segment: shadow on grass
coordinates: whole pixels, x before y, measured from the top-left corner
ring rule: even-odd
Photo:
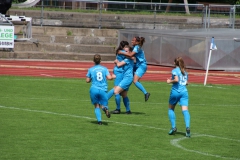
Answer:
[[[142,115],[147,113],[139,112],[131,112],[131,114],[126,114],[126,112],[120,112],[122,113],[118,114],[111,113],[111,115]]]
[[[102,125],[108,125],[108,122],[102,121]],[[91,121],[92,124],[94,124],[98,125],[98,122],[96,121]]]
[[[184,132],[178,132],[178,131],[174,134],[179,135],[187,136],[186,135],[186,133]]]

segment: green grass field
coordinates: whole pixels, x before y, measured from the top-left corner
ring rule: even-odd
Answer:
[[[144,96],[133,84],[130,88],[129,95],[131,106],[132,115],[112,115],[110,120],[102,113],[103,125],[101,126],[97,125],[94,113],[94,107],[90,104],[89,92],[90,84],[86,84],[85,79],[47,78],[4,76],[0,76],[0,160],[33,160],[58,159],[70,160],[74,159],[93,160],[139,160],[166,159],[193,160],[236,159],[240,159],[240,128],[238,123],[240,122],[240,86],[220,85],[203,86],[203,84],[190,84],[188,87],[190,99],[189,104],[189,109],[191,116],[191,138],[185,138],[185,127],[183,118],[180,107],[176,107],[177,127],[179,132],[175,135],[169,136],[170,123],[168,119],[168,99],[171,86],[163,82],[142,82],[145,88],[152,94],[148,102],[144,102]],[[116,105],[113,97],[109,102],[110,110],[114,110]],[[109,88],[113,87],[113,81],[109,81]],[[123,104],[121,104],[122,112],[126,112]]]

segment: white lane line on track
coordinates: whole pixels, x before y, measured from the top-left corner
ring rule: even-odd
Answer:
[[[54,113],[56,112],[43,111],[39,110],[25,109],[13,107],[9,107],[3,106],[0,105],[0,108],[11,109],[16,110],[20,110],[24,111],[33,112],[49,114],[61,116],[65,116],[69,117],[80,118],[94,120],[96,119],[94,118],[89,117],[85,116],[81,116],[68,114]],[[172,145],[183,150],[190,152],[192,152],[207,156],[210,156],[218,158],[227,159],[233,159],[240,160],[235,158],[229,157],[225,157],[218,155],[210,154],[198,151],[185,148],[178,144],[178,142],[182,140],[187,139],[186,137],[184,137],[180,138],[174,139],[170,141],[171,145]],[[154,129],[166,131],[167,129],[155,127],[150,126],[146,126],[138,124],[133,124],[121,122],[112,121],[106,120],[106,122],[110,122],[118,124],[130,126],[143,127],[151,129]],[[207,136],[212,138],[216,138],[228,140],[239,142],[240,142],[240,140],[226,138],[224,137],[212,136],[214,135],[198,134],[197,133],[191,136],[193,137],[191,138],[203,136]]]
[[[87,68],[80,68],[74,67],[76,68],[67,67],[69,68],[65,67],[59,67],[59,66],[57,67],[53,66],[55,67],[43,66],[35,66],[19,65],[12,65],[7,64],[3,65],[0,65],[0,68],[21,68],[26,69],[24,68],[29,69],[39,69],[56,70],[77,70],[86,71],[89,69]],[[215,72],[213,73],[208,73],[209,76],[231,76],[240,77],[240,74],[220,73]],[[168,74],[172,72],[170,71],[161,71],[160,69],[158,70],[150,70],[150,69],[145,73],[151,73],[158,74],[156,73],[160,74],[158,73],[164,74]],[[189,75],[192,75],[205,76],[205,72],[188,72]],[[109,71],[112,71],[112,69],[109,69]]]
[[[45,74],[39,74],[42,76],[51,77],[55,77],[53,75]]]

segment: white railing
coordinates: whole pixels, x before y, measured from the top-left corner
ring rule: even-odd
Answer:
[[[208,6],[204,6],[204,4],[196,4],[162,3],[151,2],[119,1],[112,1],[90,0],[42,0],[35,6],[42,7],[41,19],[43,17],[44,7],[59,8],[63,9],[96,10],[98,11],[98,18],[99,28],[102,28],[102,23],[111,21],[103,18],[103,13],[107,13],[111,11],[118,12],[141,12],[146,11],[152,20],[146,23],[153,25],[152,29],[155,29],[157,24],[162,24],[157,18],[162,15],[173,14],[177,15],[177,13],[184,15],[184,14],[190,17],[195,17],[197,20],[194,21],[198,24],[202,24],[200,28],[213,28],[221,22],[222,24],[226,24],[222,27],[233,28],[234,30],[236,23],[236,14],[239,14],[240,5],[227,5],[209,4]],[[220,21],[219,17],[222,17]],[[42,26],[42,19],[41,24]],[[178,21],[175,22],[178,23]]]

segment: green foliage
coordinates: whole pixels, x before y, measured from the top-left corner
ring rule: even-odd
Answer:
[[[118,115],[112,115],[109,120],[102,111],[103,126],[97,125],[94,113],[94,108],[90,101],[89,94],[90,84],[86,84],[85,79],[48,78],[3,76],[0,76],[0,126],[1,130],[0,135],[0,142],[1,146],[0,155],[0,159],[32,159],[36,160],[49,159],[78,159],[91,160],[95,159],[116,160],[124,160],[128,159],[135,160],[175,159],[182,160],[190,159],[199,160],[239,159],[240,138],[238,125],[240,112],[239,107],[240,102],[239,95],[240,86],[222,85],[208,85],[204,87],[203,84],[189,84],[188,88],[190,97],[189,108],[191,116],[191,138],[184,138],[185,130],[184,122],[180,107],[177,106],[175,110],[178,130],[179,132],[172,137],[167,134],[170,128],[167,112],[168,112],[168,101],[171,85],[160,82],[141,82],[145,87],[152,94],[148,102],[144,102],[144,95],[133,85],[130,87],[129,94],[130,103],[133,114],[129,115],[122,114]],[[114,98],[109,100],[109,106],[111,110],[115,110],[115,105]],[[113,87],[113,81],[109,81],[109,88]],[[126,108],[121,104],[122,113]]]
[[[240,0],[238,0],[234,3],[237,5],[240,5]]]
[[[67,36],[72,36],[72,31],[67,30],[69,31],[67,31]]]

